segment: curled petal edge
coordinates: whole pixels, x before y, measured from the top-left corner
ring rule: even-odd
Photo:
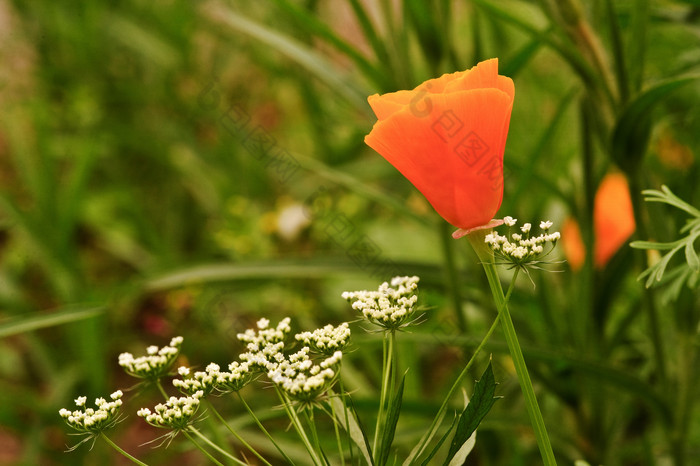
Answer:
[[[501,219],[492,219],[486,224],[468,229],[460,229],[456,230],[451,236],[455,239],[459,239],[475,231],[485,229],[489,229],[494,228],[503,224],[505,220]]]

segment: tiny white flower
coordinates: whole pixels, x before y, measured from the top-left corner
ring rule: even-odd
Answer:
[[[540,223],[540,228],[545,231],[552,227],[553,223],[550,221],[543,221],[541,222]]]
[[[507,216],[503,218],[505,224],[510,227],[516,225],[517,221],[517,219],[515,219],[509,216]]]

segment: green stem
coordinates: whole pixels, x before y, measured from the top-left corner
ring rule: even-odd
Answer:
[[[449,231],[450,225],[445,222],[440,222],[441,227],[440,232],[440,237],[442,240],[442,245],[444,261],[446,268],[448,285],[459,328],[463,332],[467,330],[467,325],[465,317],[462,311],[462,300],[460,292],[458,273],[454,258],[453,244],[453,240],[450,235]]]
[[[165,391],[161,383],[161,381],[160,379],[156,379],[155,383],[157,387],[157,388],[166,401],[169,400],[169,396],[168,395]]]
[[[655,290],[651,288],[644,291],[642,296],[644,307],[648,315],[649,331],[654,349],[653,354],[654,360],[657,367],[660,384],[663,389],[667,389],[666,349],[661,332],[660,318],[655,299]],[[642,240],[646,240],[650,237],[649,232],[647,218],[645,214],[644,205],[641,193],[642,189],[641,171],[638,169],[629,174],[629,183],[634,215],[637,230],[636,237]],[[640,270],[646,269],[646,256],[645,251],[639,250],[636,255]]]
[[[207,457],[215,464],[220,466],[224,466],[222,463],[217,460],[198,443],[193,437],[188,434],[188,432],[183,430],[183,433],[187,439],[191,442]]]
[[[113,448],[117,451],[122,455],[130,460],[136,464],[143,466],[148,466],[146,463],[142,462],[131,455],[122,449],[115,443],[104,434],[105,433],[100,433],[101,438]]]
[[[334,431],[335,435],[341,462],[341,466],[345,466],[345,459],[342,442],[340,437],[340,433],[337,420],[338,419],[338,415],[335,410],[332,403],[328,402],[329,406],[331,410],[331,417],[333,421]],[[330,396],[333,396],[333,392],[329,391]]]
[[[321,465],[323,464],[319,458],[304,429],[290,401],[287,396],[283,394],[277,386],[274,387],[282,403],[282,405],[291,421],[308,452],[312,460],[315,465]]]
[[[207,402],[208,406],[208,410],[212,412],[216,417],[227,429],[230,433],[267,466],[271,466],[271,464],[263,457],[247,442],[238,434],[220,414],[214,407],[210,402]]]
[[[198,431],[197,429],[192,426],[189,426],[188,431],[183,431],[184,435],[192,440],[189,436],[188,432],[195,434],[198,437],[214,449],[237,464],[245,466],[245,463],[242,462],[234,456],[220,447]],[[207,454],[214,461],[218,463],[216,464],[221,464],[210,456],[211,455]],[[194,444],[198,445],[195,441]]]
[[[372,450],[373,454],[377,455],[377,448],[379,433],[382,426],[383,415],[387,392],[389,383],[391,358],[389,356],[388,332],[385,332],[383,336],[383,342],[382,373],[383,377],[380,392],[380,399],[376,422]]]
[[[304,413],[307,423],[309,426],[316,451],[321,452],[321,448],[317,430],[316,427],[313,414],[313,407],[308,409],[303,409]],[[324,460],[324,464],[328,465],[328,462],[324,455],[320,455]]]
[[[428,430],[429,434],[425,436],[419,450],[415,457],[418,458],[426,447],[429,440],[432,436],[430,433],[437,428],[437,424],[443,413],[447,408],[449,401],[456,390],[460,385],[462,380],[467,374],[472,365],[475,361],[477,356],[486,344],[497,327],[500,319],[500,314],[498,314],[485,336],[475,350],[472,356],[456,379],[442,403]],[[511,288],[506,296],[506,302],[509,298],[513,287],[511,282]]]
[[[346,399],[345,401],[346,394],[342,380],[342,376],[339,376],[338,383],[345,416],[345,427],[350,456],[350,464],[354,464],[353,451],[353,443],[350,432],[349,424],[349,414]]]
[[[258,427],[266,436],[273,444],[278,451],[284,458],[289,464],[294,465],[294,463],[281,448],[274,439],[271,435],[262,424],[261,422],[239,392],[235,392],[244,406],[248,412],[251,416]]]
[[[494,261],[493,254],[484,242],[486,230],[478,230],[467,236],[480,259],[487,277],[492,294],[498,308],[504,334],[525,399],[526,407],[533,426],[539,449],[545,466],[556,465],[556,460],[554,456],[551,444],[524,359],[503,291]],[[520,269],[516,268],[511,284],[511,289]]]

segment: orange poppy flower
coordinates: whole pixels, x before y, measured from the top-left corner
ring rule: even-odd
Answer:
[[[368,101],[378,119],[370,133],[365,138],[365,142],[402,173],[427,199],[436,211],[449,223],[463,230],[469,230],[488,224],[501,206],[503,192],[503,159],[514,95],[514,84],[510,78],[498,75],[498,60],[492,59],[480,63],[468,70],[445,75],[425,82],[413,90],[370,96]]]
[[[612,173],[605,176],[599,187],[594,200],[594,232],[595,238],[594,261],[596,268],[602,268],[626,242],[636,229],[632,204],[626,179],[621,173]],[[579,227],[575,220],[569,219],[564,225],[562,232],[565,253],[572,269],[577,270],[581,268],[585,259],[585,247],[581,238]]]

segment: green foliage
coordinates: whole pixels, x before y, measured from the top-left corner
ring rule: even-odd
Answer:
[[[476,430],[483,419],[490,410],[497,399],[494,395],[496,384],[491,364],[490,362],[479,380],[475,385],[474,393],[468,404],[459,417],[455,433],[453,438],[444,464],[449,464],[452,459],[460,449]]]
[[[660,243],[645,241],[637,241],[630,243],[633,248],[648,250],[667,251],[659,260],[644,271],[637,279],[641,280],[646,278],[645,285],[648,288],[659,284],[663,281],[669,288],[667,296],[669,301],[676,301],[681,291],[683,284],[687,284],[689,288],[696,289],[700,275],[700,260],[694,244],[700,234],[700,210],[687,203],[674,194],[665,184],[660,190],[643,190],[646,202],[654,202],[667,204],[690,214],[693,218],[686,220],[685,226],[681,228],[680,233],[687,236],[672,242]],[[677,266],[666,274],[666,270],[674,255],[681,250],[684,250],[685,263]]]
[[[397,374],[411,364],[393,444],[401,456],[423,460],[450,431],[444,410],[427,433],[443,394],[495,314],[476,260],[459,241],[443,249],[444,227],[411,185],[362,143],[374,120],[364,98],[369,94],[410,88],[431,77],[468,68],[480,59],[498,56],[501,73],[515,78],[516,97],[505,156],[506,181],[501,216],[578,221],[588,261],[580,269],[536,278],[536,288],[517,287],[512,314],[548,425],[562,426],[552,439],[560,463],[584,460],[590,464],[689,464],[700,445],[697,405],[698,253],[694,206],[700,205],[698,149],[700,145],[698,1],[679,0],[581,1],[472,0],[467,2],[369,1],[170,2],[13,1],[0,5],[0,108],[0,437],[12,464],[108,464],[110,452],[97,442],[93,456],[63,455],[66,440],[58,435],[57,407],[80,391],[96,397],[119,377],[115,367],[103,364],[112,354],[181,334],[198,345],[189,352],[193,360],[222,360],[237,352],[234,327],[268,314],[295,314],[305,324],[349,319],[348,310],[334,303],[340,291],[389,279],[389,268],[421,276],[428,310],[422,330],[404,336]],[[488,346],[505,395],[481,425],[470,462],[489,465],[540,464],[517,392],[504,340],[496,333]],[[595,191],[605,173],[620,168],[628,176],[637,225],[633,249],[623,247],[604,265],[595,265]],[[372,455],[353,418],[372,424],[371,411],[381,387],[381,345],[369,339],[347,357],[345,385],[355,396],[355,412],[348,413],[355,465]],[[150,464],[186,463],[196,453],[139,447],[132,435],[138,421],[132,416],[115,429],[115,440]],[[251,402],[265,425],[287,425],[274,394],[265,389]],[[236,411],[224,413],[273,456],[278,451]],[[281,177],[280,153],[300,164],[292,177]],[[318,439],[326,453],[333,434],[321,431]],[[642,189],[664,185],[670,188],[643,194],[652,202],[641,202]],[[286,221],[290,205],[306,214]],[[278,438],[288,448],[292,430]],[[284,221],[297,227],[284,236]]]

